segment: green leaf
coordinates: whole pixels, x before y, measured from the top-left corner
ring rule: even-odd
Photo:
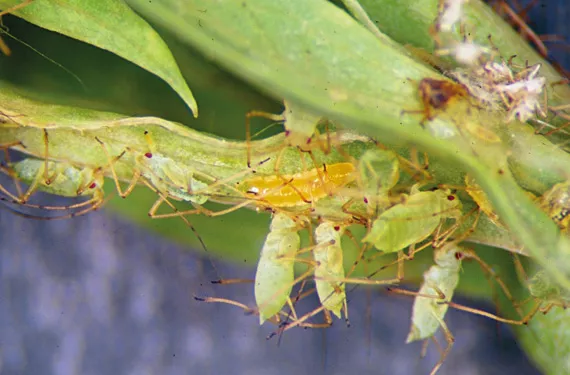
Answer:
[[[114,53],[157,75],[165,81],[179,94],[196,117],[198,113],[197,104],[177,65],[167,45],[152,27],[135,13],[121,0],[100,0],[96,1],[84,0],[36,0],[28,5],[15,11],[15,15],[39,26],[85,42]],[[0,9],[7,9],[20,3],[22,0],[0,0]]]
[[[422,64],[405,55],[397,48],[376,38],[344,12],[326,1],[311,0],[278,1],[270,2],[259,0],[240,1],[165,0],[158,4],[140,0],[131,0],[133,5],[144,14],[156,21],[230,70],[277,97],[300,102],[308,109],[380,138],[385,143],[414,145],[434,156],[470,172],[485,191],[500,216],[529,253],[537,259],[564,288],[570,289],[570,242],[561,236],[555,224],[531,202],[509,173],[506,157],[508,150],[501,146],[484,144],[471,137],[454,137],[444,141],[435,138],[419,126],[417,117],[401,114],[401,110],[421,108],[415,84],[408,79],[418,81],[427,77],[443,79]],[[503,112],[472,120],[491,126],[503,126]],[[508,132],[504,130],[503,141],[508,142]],[[465,110],[457,116],[470,116]],[[510,129],[523,125],[509,124]]]
[[[517,327],[515,330],[518,340],[523,348],[532,355],[534,362],[547,374],[557,375],[570,373],[570,338],[570,309],[564,309],[560,307],[554,307],[546,314],[538,313],[531,321],[528,326]]]

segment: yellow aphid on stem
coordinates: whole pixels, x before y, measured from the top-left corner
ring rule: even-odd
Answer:
[[[471,175],[466,174],[465,179],[466,188],[465,190],[471,197],[479,207],[489,218],[494,224],[498,226],[503,227],[500,221],[499,217],[495,212],[485,193],[475,181]]]
[[[356,167],[351,163],[336,163],[290,175],[282,175],[258,176],[247,179],[243,182],[242,186],[247,189],[246,196],[251,198],[255,201],[257,205],[264,205],[274,207],[292,207],[305,205],[313,203],[322,198],[354,181],[356,177],[354,173]]]

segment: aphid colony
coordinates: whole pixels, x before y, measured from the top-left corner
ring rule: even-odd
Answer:
[[[364,137],[342,132],[312,135],[311,140],[299,148],[288,146],[287,136],[279,141],[283,145],[269,158],[251,157],[249,140],[242,149],[242,169],[231,175],[221,174],[217,178],[178,162],[158,150],[149,131],[139,131],[146,148],[130,146],[113,147],[99,136],[92,136],[94,143],[106,162],[97,166],[80,166],[68,161],[53,161],[51,151],[58,152],[52,143],[62,129],[27,129],[21,133],[17,127],[15,134],[22,134],[21,139],[3,143],[6,156],[1,170],[14,180],[17,193],[12,193],[2,185],[3,201],[39,209],[75,211],[62,217],[78,216],[103,205],[103,177],[112,177],[120,196],[127,196],[136,184],[144,184],[159,195],[149,213],[152,218],[179,216],[194,231],[186,216],[190,214],[221,215],[242,207],[271,212],[272,217],[269,232],[261,249],[254,284],[256,305],[253,309],[234,301],[210,297],[201,299],[210,302],[228,302],[258,314],[261,323],[269,321],[279,324],[279,333],[297,326],[319,328],[332,324],[331,314],[348,320],[347,284],[364,285],[395,285],[404,279],[403,264],[431,244],[435,249],[435,264],[424,275],[424,282],[416,297],[408,341],[430,338],[441,325],[446,333],[448,347],[434,371],[440,366],[454,342],[443,320],[448,306],[454,306],[451,299],[459,277],[461,260],[465,258],[480,260],[471,251],[457,246],[474,230],[481,212],[498,224],[499,219],[474,181],[467,176],[465,190],[480,207],[477,217],[469,223],[469,213],[464,213],[459,195],[446,186],[436,186],[426,164],[421,165],[414,152],[408,160]],[[352,274],[358,262],[386,255],[397,254],[397,276],[391,279],[355,278]],[[66,207],[41,206],[27,203],[37,189],[65,196],[89,196],[90,200]],[[542,201],[560,223],[565,223],[566,209],[556,189]],[[315,292],[322,306],[302,316],[296,312],[296,302]],[[34,143],[43,144],[35,154],[38,158],[11,162],[6,149],[15,148],[29,152]],[[358,252],[352,267],[346,272],[347,259],[342,241],[351,237]],[[202,206],[208,200],[228,202],[233,206],[226,210],[214,212]],[[191,211],[179,211],[170,203],[171,199],[188,201],[195,206]],[[361,243],[350,233],[358,226],[366,231]],[[158,206],[168,204],[175,212],[157,215]],[[309,232],[310,242],[302,246],[299,234],[302,230]],[[132,172],[124,177],[125,161],[133,162]],[[312,318],[322,313],[325,321],[314,322]],[[24,191],[19,184],[20,180],[30,186]],[[120,181],[129,181],[128,188],[122,189]],[[289,162],[295,158],[305,160],[295,165]],[[295,284],[301,284],[298,293],[292,293]],[[501,320],[491,314],[467,310]],[[306,269],[296,274],[299,264]],[[314,285],[314,289],[304,290],[307,285]]]
[[[475,230],[481,214],[500,227],[500,219],[474,180],[466,174],[464,190],[476,206],[476,216],[464,211],[458,192],[436,184],[425,167],[381,147],[368,138],[349,133],[329,133],[327,128],[319,127],[325,120],[293,102],[285,102],[285,111],[279,115],[255,111],[247,115],[247,127],[252,116],[260,116],[284,123],[285,136],[275,153],[263,158],[252,155],[257,147],[248,139],[243,145],[242,171],[215,174],[216,166],[191,167],[158,150],[150,132],[137,128],[146,145],[141,148],[126,143],[118,149],[99,135],[92,136],[106,162],[96,165],[83,165],[50,155],[50,134],[61,130],[34,129],[45,145],[43,153],[27,151],[26,139],[8,140],[1,148],[7,152],[1,171],[13,178],[16,194],[0,184],[3,202],[44,210],[72,210],[59,218],[74,217],[99,208],[105,201],[103,190],[104,177],[112,177],[118,194],[126,198],[137,184],[144,184],[158,195],[148,213],[153,218],[179,217],[198,235],[186,216],[193,214],[219,216],[244,207],[272,213],[269,230],[261,249],[253,286],[256,306],[252,308],[238,302],[220,298],[197,298],[204,301],[230,303],[257,314],[262,325],[266,320],[277,324],[281,333],[296,326],[319,328],[331,326],[333,315],[348,320],[347,284],[364,285],[396,285],[404,279],[403,264],[431,245],[434,250],[434,263],[424,274],[423,282],[417,293],[390,288],[394,292],[413,295],[415,299],[407,342],[432,338],[441,326],[448,344],[431,373],[436,374],[451,349],[454,339],[445,322],[445,314],[450,306],[513,324],[526,324],[537,311],[547,312],[555,306],[567,307],[569,300],[541,270],[524,280],[536,305],[525,315],[514,300],[506,286],[474,252],[459,245]],[[540,64],[514,71],[511,63],[493,61],[494,49],[480,46],[466,38],[457,41],[456,28],[464,29],[464,7],[469,0],[442,0],[431,32],[437,45],[435,55],[451,55],[463,68],[448,73],[456,82],[425,78],[419,82],[419,92],[424,106],[422,124],[431,120],[457,97],[471,98],[492,109],[507,108],[507,122],[516,119],[525,121],[545,111],[540,103],[545,81],[539,74]],[[495,281],[517,309],[520,319],[510,320],[454,304],[451,300],[458,283],[463,259],[475,260]],[[568,232],[570,212],[567,183],[556,185],[538,200],[539,206],[548,213],[564,232]],[[397,276],[391,279],[355,278],[352,274],[358,262],[396,254]],[[88,201],[62,207],[30,204],[29,200],[37,189],[68,197],[87,196]],[[303,315],[297,313],[296,302],[316,292],[321,307]],[[349,238],[359,254],[348,271],[344,243]],[[37,157],[14,162],[10,161],[7,148],[15,148]],[[231,205],[223,211],[211,211],[203,206],[208,200]],[[193,205],[193,210],[179,211],[170,200],[183,200]],[[293,153],[304,163],[288,165],[287,153]],[[366,230],[361,239],[352,234],[353,227]],[[157,214],[163,204],[170,206],[173,213]],[[299,233],[309,232],[309,243],[303,245]],[[314,322],[312,318],[322,313],[325,321]],[[129,183],[125,190],[121,184],[126,175]],[[30,186],[24,191],[19,182]],[[305,291],[307,284],[315,287]]]
[[[499,52],[493,46],[487,47],[480,45],[469,39],[465,30],[466,26],[465,8],[469,6],[468,0],[441,0],[437,17],[430,31],[436,43],[435,55],[443,56],[449,55],[459,64],[463,67],[445,73],[462,85],[463,89],[479,102],[481,106],[494,110],[504,107],[507,111],[506,121],[510,122],[516,119],[524,122],[537,116],[545,116],[545,98],[543,92],[546,80],[539,75],[540,64],[517,68],[510,62],[500,62],[494,61]]]

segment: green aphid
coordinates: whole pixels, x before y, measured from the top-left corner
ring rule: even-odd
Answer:
[[[28,191],[19,199],[25,201],[32,195],[35,190],[40,190],[49,193],[67,197],[88,196],[92,196],[103,199],[103,193],[102,188],[104,179],[101,170],[86,167],[82,168],[63,162],[55,162],[51,161],[47,163],[43,160],[29,158],[12,164],[10,168],[14,174],[13,176],[20,181],[30,185]]]
[[[385,204],[389,204],[389,191],[398,183],[399,177],[399,162],[396,154],[392,151],[377,149],[370,149],[365,152],[359,160],[358,168],[359,172],[360,184],[363,191],[365,201],[371,209],[375,210],[378,206],[382,207]]]
[[[345,228],[334,223],[325,221],[315,229],[316,245],[313,250],[313,254],[316,265],[314,271],[315,281],[316,287],[320,302],[326,309],[331,311],[339,318],[341,318],[341,309],[346,306],[345,282],[337,281],[345,279],[345,273],[343,261],[343,253],[341,245],[341,237]]]
[[[300,246],[300,238],[298,234],[298,224],[286,214],[275,213],[270,226],[270,231],[267,236],[261,251],[256,273],[254,290],[256,302],[259,310],[260,324],[277,314],[288,301],[294,282],[294,270],[295,258]]]
[[[461,203],[457,196],[447,189],[440,189],[433,191],[419,191],[416,184],[411,190],[411,194],[404,203],[397,204],[382,213],[374,222],[370,233],[364,237],[363,241],[371,243],[379,250],[386,252],[395,252],[426,239],[434,232],[444,219],[449,218],[457,219],[462,216]]]

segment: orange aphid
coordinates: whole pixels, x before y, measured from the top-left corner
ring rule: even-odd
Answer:
[[[260,205],[266,204],[273,207],[290,207],[312,203],[327,196],[333,191],[348,184],[356,179],[354,172],[356,167],[351,163],[346,162],[333,164],[290,175],[255,176],[243,182],[247,190],[246,195],[258,201]]]

